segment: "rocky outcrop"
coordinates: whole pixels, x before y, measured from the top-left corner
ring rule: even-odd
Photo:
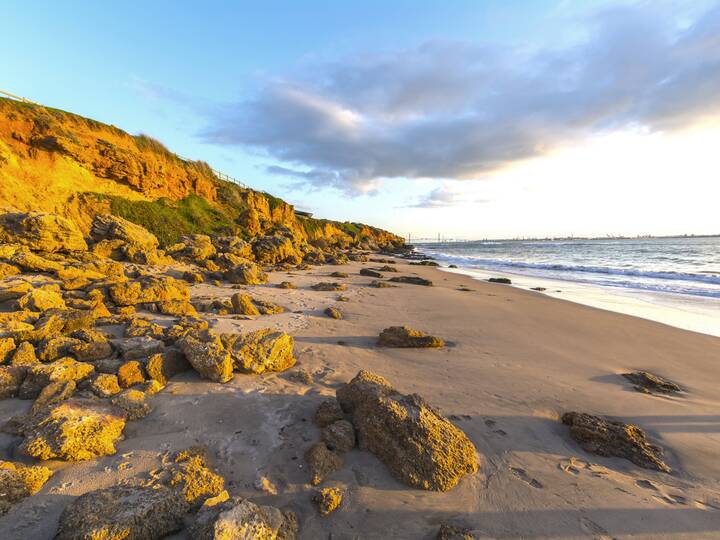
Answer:
[[[268,371],[278,372],[286,370],[295,365],[296,360],[293,353],[294,341],[290,335],[269,329],[264,329],[244,334],[222,334],[220,338],[226,349],[230,351],[235,368],[240,372],[258,374]]]
[[[409,485],[427,490],[446,491],[452,488],[466,475],[475,473],[478,469],[478,459],[475,447],[463,432],[444,418],[417,394],[403,395],[396,391],[385,378],[362,369],[354,379],[337,390],[337,398],[344,411],[351,414],[361,448],[371,451],[386,465],[397,479]]]
[[[562,415],[562,422],[569,427],[571,435],[585,451],[605,457],[622,457],[641,467],[670,473],[671,469],[662,459],[662,449],[649,443],[643,430],[637,426],[616,421],[607,420],[600,417],[584,413],[569,412]]]
[[[154,250],[158,248],[159,244],[157,237],[146,229],[127,220],[117,216],[109,214],[101,214],[96,216],[93,220],[90,232],[91,236],[96,243],[107,241],[117,240],[122,241],[125,245],[146,250]]]
[[[189,301],[189,290],[186,282],[166,276],[146,276],[135,280],[114,284],[109,289],[109,295],[113,302],[119,306],[133,306],[139,304],[159,302],[169,302],[176,301],[185,302]]]
[[[194,524],[189,528],[188,537],[197,540],[221,540],[240,539],[255,540],[295,540],[297,529],[297,520],[291,512],[284,512],[272,506],[260,506],[248,500],[233,499],[214,506],[203,508],[198,514]]]
[[[87,250],[87,245],[79,228],[71,221],[55,214],[32,212],[0,212],[0,243],[14,243],[23,245],[35,251],[50,252],[58,252],[81,251]]]
[[[446,344],[442,339],[425,333],[406,326],[395,326],[384,329],[379,336],[378,345],[385,347],[406,348],[435,348],[442,347]]]

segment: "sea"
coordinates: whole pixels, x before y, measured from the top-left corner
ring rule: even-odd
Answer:
[[[415,250],[432,257],[444,267],[455,265],[457,269],[448,269],[480,279],[491,277],[509,277],[515,286],[531,289],[542,288],[544,293],[593,306],[643,317],[686,329],[720,336],[720,236],[714,237],[687,237],[620,239],[502,240],[488,240],[415,243]]]

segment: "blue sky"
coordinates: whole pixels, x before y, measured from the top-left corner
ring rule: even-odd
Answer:
[[[705,164],[684,182],[703,195],[689,205],[716,195],[717,177],[703,176],[718,165],[710,142],[720,133],[714,121],[720,106],[708,97],[720,93],[718,12],[714,2],[423,1],[305,2],[33,2],[3,2],[3,51],[1,88],[53,106],[157,137],[177,153],[205,161],[254,187],[271,192],[325,217],[368,222],[414,236],[485,237],[621,233],[720,232],[702,207],[667,219],[679,197],[672,178],[658,180],[658,174],[689,174],[683,160]],[[608,204],[616,204],[606,193],[615,189],[634,194],[613,215],[588,205],[585,192]],[[653,156],[667,148],[684,150],[667,163],[637,163],[638,155]],[[607,169],[607,163],[620,160],[621,168]],[[645,205],[652,186],[658,194]]]

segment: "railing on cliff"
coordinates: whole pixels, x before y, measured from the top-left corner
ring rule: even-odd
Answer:
[[[251,189],[246,184],[227,174],[210,167],[211,172],[220,180],[227,181],[234,183],[245,189]],[[42,104],[0,89],[0,94],[21,102],[39,106],[42,107]],[[195,161],[181,156],[177,154],[174,154],[177,158],[186,163],[194,162]]]

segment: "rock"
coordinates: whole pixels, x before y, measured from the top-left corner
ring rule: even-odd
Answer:
[[[192,332],[203,332],[209,328],[209,323],[205,320],[193,318],[181,318],[174,324],[165,331],[165,341],[169,343],[175,342],[185,336]]]
[[[374,453],[390,470],[395,477],[406,484],[427,490],[446,491],[454,487],[464,475],[477,473],[478,459],[474,445],[463,432],[435,411],[418,394],[404,395],[399,393],[382,377],[362,369],[354,379],[337,390],[337,398],[343,410],[351,414],[361,447]]]
[[[142,384],[145,380],[142,367],[139,361],[133,360],[124,363],[119,368],[117,374],[118,383],[123,388],[128,388],[136,384]]]
[[[304,368],[300,368],[288,374],[288,379],[302,384],[310,385],[314,383],[313,377],[310,371]]]
[[[182,276],[182,279],[192,284],[197,284],[204,283],[205,279],[204,275],[200,272],[194,271],[185,271]]]
[[[4,399],[17,396],[18,394],[27,372],[26,368],[21,366],[0,366],[0,399]]]
[[[371,269],[379,272],[387,272],[396,273],[398,272],[397,268],[387,265],[384,266],[379,268],[377,268]]]
[[[252,244],[252,248],[256,261],[261,264],[268,265],[272,265],[286,261],[296,263],[300,261],[300,257],[291,238],[287,236],[274,235],[272,236],[266,236],[255,239]]]
[[[113,353],[113,347],[108,341],[95,341],[93,342],[85,342],[73,345],[68,351],[79,361],[84,362],[92,362],[110,357]]]
[[[252,256],[252,246],[240,237],[236,236],[213,236],[212,241],[218,252],[229,254],[238,257],[248,259]]]
[[[338,295],[336,299],[337,301],[342,302],[349,302],[350,300],[350,298],[346,296],[340,295]]]
[[[315,284],[311,286],[312,289],[318,291],[343,291],[347,290],[347,285],[345,284],[334,282],[321,282]]]
[[[159,325],[142,318],[134,317],[130,321],[124,332],[124,337],[148,337],[161,340],[165,337],[165,329]]]
[[[230,354],[225,348],[219,337],[209,334],[204,336],[189,334],[177,342],[189,362],[201,377],[217,382],[224,383],[233,379],[233,360]]]
[[[569,426],[571,435],[585,451],[606,457],[622,457],[641,467],[669,473],[671,469],[662,459],[662,451],[659,447],[652,445],[647,441],[644,431],[636,425],[606,420],[600,417],[578,412],[567,412],[562,417],[562,422]]]
[[[21,451],[30,456],[43,460],[56,458],[68,461],[77,461],[91,459],[101,456],[115,454],[114,443],[121,437],[125,424],[124,419],[107,406],[85,400],[71,399],[47,409],[32,419],[22,430],[25,438],[20,447]]]
[[[383,275],[379,272],[371,269],[366,268],[362,268],[361,270],[360,268],[360,275],[365,276],[382,279]]]
[[[287,281],[283,281],[277,285],[278,288],[285,289],[296,289],[297,287],[291,282]]]
[[[182,236],[180,239],[180,245],[182,245],[182,249],[179,254],[194,261],[203,261],[215,255],[216,253],[216,249],[209,236],[201,234],[195,234],[187,236]]]
[[[258,374],[266,371],[281,372],[295,365],[296,360],[293,354],[294,341],[292,337],[285,333],[268,329],[264,329],[244,334],[222,334],[220,337],[225,347],[231,353],[235,368],[242,372]]]
[[[174,461],[169,468],[169,476],[167,483],[177,492],[188,507],[197,508],[208,500],[222,495],[226,495],[224,483],[224,479],[209,468],[208,458],[204,447],[194,446],[176,454]]]
[[[156,304],[159,312],[163,314],[178,317],[197,317],[198,313],[192,304],[188,301],[169,301],[165,302],[159,302]]]
[[[345,272],[344,272],[335,271],[328,275],[331,277],[338,278],[348,278],[349,276],[349,274]]]
[[[284,513],[275,507],[269,506],[260,506],[248,500],[234,499],[217,505],[203,508],[198,514],[195,522],[188,531],[188,538],[195,540],[295,540],[297,531],[297,518],[290,512]]]
[[[431,286],[433,285],[432,281],[416,276],[398,276],[388,279],[392,282],[413,284],[417,285],[426,286]]]
[[[621,375],[634,384],[634,387],[638,392],[649,393],[655,392],[660,393],[675,393],[683,391],[678,384],[648,372],[644,371],[636,371],[638,372],[625,373]]]
[[[252,316],[260,315],[260,313],[253,303],[251,295],[240,293],[235,293],[231,298],[234,313]]]
[[[31,414],[36,414],[46,407],[59,403],[71,397],[74,393],[76,389],[76,383],[72,380],[64,381],[53,382],[44,387],[36,399],[31,409]]]
[[[442,347],[446,344],[443,340],[406,326],[395,326],[384,329],[379,336],[378,343],[379,346],[400,348],[433,348]]]
[[[547,290],[545,287],[531,287],[531,290],[541,292],[543,292]]]
[[[339,403],[336,399],[327,399],[320,404],[314,416],[314,421],[319,427],[323,428],[332,424],[340,420],[344,420],[344,415]]]
[[[10,260],[14,265],[18,266],[27,272],[55,273],[64,267],[58,262],[49,260],[36,254],[25,251],[20,251],[13,256]]]
[[[4,282],[0,282],[0,303],[6,302],[12,300],[17,300],[33,290],[33,286],[27,281],[13,280]]]
[[[95,215],[91,228],[90,234],[95,242],[100,242],[104,240],[121,240],[126,244],[134,247],[149,250],[155,250],[159,245],[157,237],[144,228],[120,217],[108,214]]]
[[[251,285],[262,284],[267,283],[267,275],[256,264],[247,262],[237,265],[226,271],[224,275],[225,279],[231,283]]]
[[[315,491],[313,495],[312,500],[321,516],[327,516],[341,506],[343,495],[343,490],[339,488],[326,487]]]
[[[85,251],[88,247],[80,230],[75,223],[57,215],[37,212],[8,212],[0,214],[0,243],[16,243],[26,246],[35,251],[52,252]]]
[[[417,261],[408,263],[411,265],[430,266],[434,267],[438,267],[440,266],[437,262],[429,260],[424,260],[420,261]]]
[[[109,289],[109,294],[114,303],[120,306],[127,306],[145,303],[178,301],[185,302],[189,301],[189,292],[187,283],[167,276],[146,276],[135,280],[114,284]]]
[[[343,315],[341,311],[334,307],[329,307],[325,309],[324,313],[329,317],[335,319],[342,319]]]
[[[253,299],[254,304],[262,315],[270,315],[275,314],[282,313],[286,310],[283,307],[268,301],[259,299]]]
[[[123,359],[127,361],[146,358],[154,354],[162,352],[165,346],[162,341],[148,337],[137,337],[123,340],[117,343],[117,347],[122,355]]]
[[[57,287],[47,287],[34,289],[26,294],[18,300],[18,305],[20,309],[24,309],[32,311],[39,311],[41,312],[52,309],[66,309],[66,305],[64,300]]]
[[[10,508],[14,504],[25,498],[36,494],[53,474],[52,470],[43,466],[27,466],[23,464],[6,461],[0,461],[0,516],[6,513]]]
[[[311,476],[311,484],[318,485],[329,475],[342,468],[343,462],[340,456],[328,449],[324,442],[318,442],[311,446],[305,453],[304,458],[310,468]]]
[[[12,354],[16,349],[16,344],[13,338],[8,337],[6,338],[0,338],[0,364],[6,363],[12,355]]]
[[[256,490],[264,492],[273,495],[277,495],[277,488],[267,476],[258,473],[253,484]]]
[[[157,381],[160,385],[164,386],[177,374],[190,370],[191,366],[184,355],[173,349],[171,349],[161,354],[155,354],[150,357],[145,365],[145,370],[151,380]]]
[[[78,382],[90,376],[94,371],[94,365],[87,363],[79,362],[69,357],[65,357],[48,364],[39,364],[27,368],[27,374],[23,382],[18,395],[23,399],[31,399],[37,397],[45,386],[55,382],[62,382],[71,381]]]
[[[490,278],[486,280],[491,283],[505,284],[510,285],[512,284],[512,283],[511,279],[507,278]]]
[[[79,340],[65,336],[59,336],[49,339],[43,340],[37,348],[37,355],[41,362],[50,362],[69,355],[73,347],[81,343]]]
[[[459,527],[447,524],[441,524],[440,528],[436,536],[436,540],[474,540],[475,537],[469,529]]]
[[[19,344],[12,357],[11,365],[16,366],[31,366],[39,363],[35,351],[35,349],[31,343],[27,341],[24,341]]]
[[[62,511],[55,540],[118,540],[122,539],[143,540],[156,540],[183,529],[183,517],[186,511],[186,506],[173,490],[164,486],[145,487],[141,486],[117,485],[89,492],[75,499]]]
[[[354,427],[349,421],[342,419],[330,424],[323,428],[321,437],[330,450],[336,451],[342,453],[351,451],[355,446],[356,439]]]
[[[95,377],[90,386],[90,390],[99,397],[104,398],[108,398],[120,393],[121,389],[116,374],[102,373]]]
[[[384,281],[374,280],[369,283],[369,286],[376,288],[394,288],[397,286],[392,285],[389,283]]]
[[[137,420],[143,418],[149,414],[152,409],[145,399],[145,393],[141,391],[133,389],[126,389],[111,399],[111,403],[123,411],[125,416],[126,420]]]
[[[21,270],[17,266],[2,262],[0,262],[0,280],[13,276],[20,274]]]

